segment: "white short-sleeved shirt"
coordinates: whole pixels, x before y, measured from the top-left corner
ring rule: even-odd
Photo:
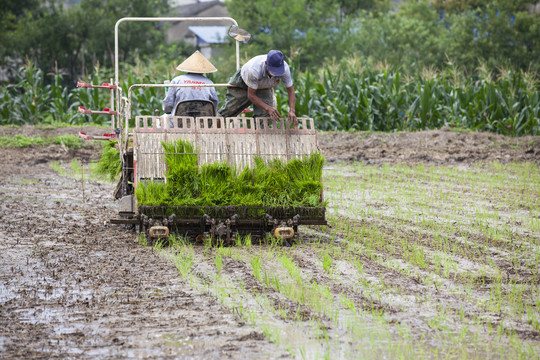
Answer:
[[[170,87],[163,102],[163,110],[167,113],[172,112],[178,103],[190,100],[208,100],[212,101],[217,109],[218,103],[218,97],[214,87]],[[175,77],[171,82],[171,84],[213,84],[212,81],[201,74],[189,73]]]
[[[286,88],[291,87],[293,84],[288,64],[284,61],[285,73],[281,76],[276,76],[270,77],[266,69],[265,61],[266,62],[267,55],[260,55],[254,57],[241,67],[241,77],[248,87],[255,89],[262,89],[271,88],[278,84],[280,79],[282,81]]]

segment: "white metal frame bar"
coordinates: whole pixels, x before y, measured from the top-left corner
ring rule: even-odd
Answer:
[[[114,27],[114,83],[116,86],[116,106],[112,106],[114,111],[116,109],[120,109],[120,102],[121,90],[119,80],[118,81],[119,75],[118,50],[118,31],[122,22],[150,22],[154,21],[161,22],[170,22],[189,21],[193,22],[210,21],[230,21],[232,25],[238,26],[238,23],[232,17],[196,17],[198,18],[190,17],[125,17],[117,21]],[[236,69],[240,69],[240,45],[238,41],[236,41]],[[131,97],[129,93],[128,105],[131,118]],[[118,113],[118,125],[122,122],[122,114]],[[127,143],[128,130],[128,126],[124,128],[126,141]],[[128,125],[128,118],[126,117],[125,121]],[[166,87],[155,84],[158,87]],[[111,98],[111,103],[113,102]]]
[[[135,84],[131,85],[128,91],[128,108],[125,113],[126,113],[125,120],[125,129],[129,128],[129,121],[132,117],[131,107],[132,97],[132,90],[136,88],[155,88],[178,87],[231,87],[232,85],[225,83],[217,83],[215,84]]]
[[[190,21],[194,22],[209,21],[230,21],[232,25],[238,26],[237,22],[233,18],[227,17],[126,17],[118,20],[115,25],[115,51],[114,55],[115,71],[115,78],[114,83],[117,87],[116,106],[113,106],[113,111],[116,109],[120,109],[120,95],[121,93],[119,81],[119,36],[118,38],[119,30],[119,25],[124,22],[171,22]],[[239,48],[239,42],[236,40],[236,68],[240,69]],[[128,129],[126,125],[125,131],[127,140]],[[128,101],[129,110],[131,108],[130,98]],[[121,124],[121,114],[119,114],[119,119],[118,123]]]
[[[118,55],[119,47],[118,49],[119,41],[118,35],[119,29],[119,25],[123,22],[168,22],[191,21],[195,22],[202,21],[230,21],[232,25],[238,25],[236,21],[232,18],[228,17],[201,17],[197,18],[191,17],[125,17],[127,18],[122,18],[117,21],[115,27],[115,52],[114,56],[115,66],[115,85],[119,86],[119,70]],[[236,66],[238,70],[240,66],[239,59],[239,43],[240,42],[236,41]]]

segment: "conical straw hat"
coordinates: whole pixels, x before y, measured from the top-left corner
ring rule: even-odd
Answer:
[[[189,57],[176,68],[177,70],[186,72],[191,73],[210,73],[218,71],[211,62],[203,55],[197,50],[196,52]]]

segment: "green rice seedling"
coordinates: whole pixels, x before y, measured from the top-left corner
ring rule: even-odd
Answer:
[[[20,134],[12,136],[0,136],[0,147],[27,147],[33,145],[46,145],[51,143],[45,139],[41,137],[32,137],[30,138]]]
[[[60,135],[62,136],[57,136],[52,139],[52,143],[65,146],[68,148],[77,149],[84,147],[86,145],[82,138],[72,135]]]
[[[121,159],[120,153],[116,147],[116,141],[108,141],[103,147],[101,157],[97,164],[97,168],[96,170],[98,175],[106,176],[111,182],[114,181],[121,172],[122,168]]]
[[[218,253],[216,253],[214,257],[214,262],[218,276],[222,275],[221,274],[222,266],[222,256]]]
[[[193,146],[191,142],[180,139],[174,142],[162,142],[165,154],[164,157],[167,167],[166,180],[168,194],[164,200],[165,204],[178,205],[197,205],[185,203],[181,201],[184,199],[193,201],[198,196],[199,190],[199,182],[197,176],[198,170],[196,149]]]
[[[144,247],[148,246],[147,239],[144,233],[140,233],[138,236],[138,244]]]
[[[199,197],[201,202],[209,206],[217,206],[231,204],[231,199],[232,191],[234,188],[233,182],[234,180],[231,166],[223,162],[215,162],[217,163],[205,164],[200,167],[198,175],[199,181]]]
[[[263,284],[267,287],[271,287],[271,275],[270,277],[267,271],[263,271],[262,276],[261,276]]]
[[[188,279],[193,265],[193,261],[194,255],[192,246],[183,246],[177,256],[173,258],[173,261],[178,270],[183,278]]]
[[[168,242],[170,247],[173,248],[179,248],[188,244],[189,243],[188,239],[180,235],[175,233],[171,233],[168,238]]]
[[[271,255],[277,248],[281,248],[283,244],[283,239],[279,238],[277,238],[271,234],[268,234],[266,237],[266,243],[268,243],[270,247],[269,251],[269,255]]]
[[[238,234],[236,234],[234,238],[235,246],[237,247],[241,247],[242,245],[242,237]]]
[[[360,274],[364,274],[364,268],[363,264],[359,259],[355,259],[354,261],[354,265]]]
[[[298,349],[300,355],[303,360],[308,359],[306,352],[306,350],[305,346],[303,346]]]
[[[72,159],[70,163],[70,169],[72,170],[76,177],[80,179],[81,177],[81,173],[83,170],[81,163],[78,159]]]
[[[210,237],[205,237],[203,238],[203,242],[205,249],[205,254],[209,251],[212,246],[212,238]]]
[[[0,136],[0,147],[26,147],[34,145],[37,146],[43,146],[47,145],[52,144],[62,145],[69,148],[77,149],[86,146],[83,140],[73,135],[67,135],[57,136],[52,138],[32,137],[27,137],[24,135],[18,134],[13,136]]]
[[[290,276],[294,279],[296,283],[301,284],[303,284],[303,280],[301,276],[301,272],[300,270],[292,260],[284,254],[281,257],[281,262],[288,272]]]
[[[271,341],[275,343],[275,344],[279,346],[280,342],[280,336],[279,329],[273,329],[268,326],[265,323],[262,327],[262,331],[265,336]]]
[[[213,243],[216,247],[217,246],[219,252],[229,251],[226,249],[228,248],[224,248],[224,240],[222,238],[218,238],[213,241]]]
[[[538,358],[538,343],[513,335],[513,325],[534,332],[540,304],[536,279],[538,262],[538,239],[526,218],[538,215],[538,204],[525,199],[535,195],[538,182],[534,172],[526,177],[525,184],[519,184],[521,176],[496,176],[510,170],[504,163],[497,169],[468,167],[463,168],[389,166],[385,167],[362,165],[362,173],[355,173],[353,166],[324,174],[336,182],[325,181],[326,195],[341,202],[336,211],[327,217],[333,228],[308,228],[317,241],[287,249],[270,246],[248,251],[234,247],[211,249],[211,256],[203,249],[196,249],[198,261],[206,262],[205,267],[214,268],[215,253],[226,258],[225,249],[232,249],[232,257],[240,254],[262,286],[275,289],[261,294],[257,288],[247,287],[241,279],[230,279],[223,273],[206,282],[190,274],[192,287],[209,293],[260,331],[263,323],[272,331],[279,329],[282,348],[290,346],[298,354],[303,346],[308,358],[323,357],[328,349],[344,358],[372,357],[409,358],[445,357],[456,358],[481,357],[488,354],[505,358]],[[337,259],[347,260],[328,279],[323,264],[324,252],[334,260],[330,269],[335,268]],[[320,261],[301,268],[295,262],[304,255],[311,259],[315,254]],[[315,315],[313,323],[308,323],[302,313],[305,308]],[[409,327],[409,313],[422,325]],[[317,321],[327,329],[328,345],[320,327],[314,326]],[[505,319],[498,342],[499,317]],[[517,262],[511,253],[517,253],[521,260]],[[347,346],[353,343],[362,353]],[[440,197],[441,190],[449,196]],[[287,312],[284,303],[291,304]],[[505,191],[509,196],[498,196]]]
[[[168,205],[168,188],[165,183],[152,181],[144,182],[141,181],[137,187],[135,193],[138,205]]]
[[[267,286],[272,287],[277,291],[280,292],[282,289],[282,284],[278,275],[273,275],[275,276],[270,276],[266,278],[269,279]]]
[[[59,174],[62,176],[65,176],[66,174],[66,173],[64,169],[58,161],[54,161],[50,163],[49,166]]]
[[[325,252],[324,251],[322,260],[323,266],[324,271],[330,275],[332,275],[332,271],[333,259],[328,253]]]
[[[25,185],[34,185],[38,184],[39,181],[36,179],[18,179],[17,182],[18,183]]]
[[[286,173],[284,164],[278,159],[273,159],[264,164],[262,158],[255,159],[255,170],[257,174],[257,180],[262,182],[264,191],[263,196],[263,203],[268,204],[271,206],[279,206],[284,203],[289,205],[292,201],[289,193],[285,191],[288,184],[288,177]]]
[[[253,256],[250,262],[253,270],[253,274],[257,280],[261,281],[262,283],[261,268],[261,258],[257,256]]]
[[[415,244],[413,244],[410,257],[412,263],[418,266],[424,270],[427,266],[425,259],[425,256],[423,247],[419,245]]]
[[[345,295],[341,295],[340,300],[341,302],[346,308],[355,313],[357,312],[356,306],[355,306],[354,302]]]
[[[322,189],[320,186],[320,175],[314,168],[314,163],[320,165],[319,173],[322,169],[322,164],[324,160],[317,162],[313,160],[310,163],[309,159],[314,159],[319,160],[323,158],[318,154],[313,154],[304,162],[298,159],[294,159],[287,163],[283,163],[277,159],[270,160],[269,162],[265,163],[262,158],[256,157],[254,169],[248,171],[244,170],[239,176],[245,183],[244,188],[250,191],[255,190],[255,192],[261,196],[262,204],[266,206],[279,206],[304,205],[313,204],[313,206],[320,204],[320,196]]]
[[[250,249],[252,245],[252,243],[251,234],[248,234],[244,236],[242,240],[242,246],[248,249]]]
[[[323,339],[324,339],[327,349],[329,344],[328,333],[327,328],[321,324],[319,324],[319,328],[322,340]]]
[[[168,242],[168,239],[164,238],[158,238],[160,239],[156,240],[153,246],[153,249],[158,250],[158,251],[164,248]]]
[[[262,206],[263,186],[259,183],[260,179],[257,178],[256,167],[254,168],[245,167],[242,171],[240,171],[236,177],[234,187],[235,187],[231,196],[231,203],[240,205],[251,206]]]
[[[538,316],[538,312],[534,310],[533,309],[532,307],[527,305],[526,308],[527,320],[530,325],[537,331],[540,331],[540,321]]]
[[[230,258],[232,257],[233,249],[232,247],[224,247],[222,242],[217,248],[217,253],[218,253],[223,256]]]

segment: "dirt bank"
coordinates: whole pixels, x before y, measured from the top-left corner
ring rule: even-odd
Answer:
[[[417,132],[383,133],[367,133],[325,132],[319,134],[319,144],[322,152],[328,162],[351,161],[362,161],[368,164],[397,163],[413,164],[417,163],[436,164],[468,164],[481,161],[496,161],[504,163],[515,161],[540,161],[540,136],[508,137],[496,134],[464,131],[456,131],[449,128]],[[93,127],[43,128],[28,126],[21,127],[0,127],[0,136],[9,136],[21,134],[31,137],[51,137],[70,134],[75,136],[81,131],[89,135],[101,135],[110,131],[110,129]],[[88,148],[83,149],[76,153],[61,147],[52,147],[43,158],[48,160],[69,158],[75,156],[89,159],[98,155],[98,146],[90,143]],[[44,161],[32,155],[25,162]]]
[[[496,161],[504,163],[515,161],[540,161],[540,137],[529,136],[513,138],[490,133],[458,132],[447,129],[407,133],[341,133],[329,132],[320,135],[320,146],[328,162],[343,161],[362,161],[368,164],[395,163],[413,164],[417,163],[436,164],[468,164],[481,161]]]

